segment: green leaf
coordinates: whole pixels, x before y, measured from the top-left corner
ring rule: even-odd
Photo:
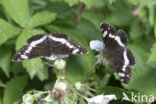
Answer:
[[[83,79],[86,78],[87,74],[92,70],[92,68],[94,61],[94,57],[92,52],[89,47],[87,42],[83,35],[78,31],[73,29],[66,29],[51,25],[49,25],[45,27],[47,28],[47,29],[52,32],[61,32],[70,36],[71,40],[74,40],[80,43],[87,48],[89,52],[87,53],[89,54],[74,56],[70,56],[67,62],[67,70],[66,68],[67,74],[67,78],[73,82],[85,80]]]
[[[155,70],[149,70],[151,69],[147,70],[141,69],[136,69],[136,68],[132,70],[133,72],[130,83],[126,86],[124,86],[128,89],[138,90],[139,91],[143,93],[148,95],[150,94],[154,95],[156,94],[156,90],[155,87],[156,89],[155,74],[156,74]]]
[[[65,2],[66,2],[70,5],[68,6],[72,6],[79,3],[79,0],[65,0]]]
[[[22,91],[25,87],[27,84],[27,77],[25,76],[17,76],[15,77],[8,82],[7,85],[7,86],[4,91],[3,104],[12,104],[19,98],[22,93]]]
[[[96,0],[79,0],[82,2],[89,8],[91,8],[92,5],[98,1]]]
[[[154,31],[155,37],[156,39],[156,24],[155,22]]]
[[[147,62],[148,63],[152,62],[156,62],[156,43],[152,46],[151,50],[151,54]]]
[[[40,58],[36,58],[34,59],[28,60],[23,62],[23,67],[26,68],[26,69],[29,74],[31,79],[34,78],[35,75],[38,75],[39,79],[42,80],[47,79],[48,77],[47,71],[43,71],[44,69],[43,63],[42,62]],[[18,38],[16,44],[16,50],[20,49],[23,45],[26,45],[26,42],[28,38],[32,37],[32,36],[37,34],[41,34],[46,33],[42,30],[29,29],[31,30],[27,30],[23,31],[23,32]],[[44,73],[41,73],[42,72]]]
[[[137,69],[144,69],[147,67],[145,65],[149,56],[149,54],[146,50],[147,48],[145,43],[142,42],[144,41],[139,41],[132,44],[129,44],[128,47],[133,53],[134,54],[136,63],[134,67],[133,67],[135,71],[135,67]],[[140,54],[141,53],[143,54]]]
[[[149,16],[149,22],[152,27],[156,21],[155,20],[155,8],[156,4],[150,4],[149,6],[148,4]]]
[[[6,87],[6,86],[2,81],[0,78],[0,87]]]
[[[61,15],[66,12],[69,12],[71,9],[67,3],[59,1],[52,1],[48,3],[46,7],[47,10],[53,12],[57,13],[58,15],[61,14]],[[61,8],[60,9],[60,7],[61,7]]]
[[[29,19],[29,13],[28,0],[2,0],[2,3],[7,13],[7,15],[8,13],[10,17],[18,24],[22,27],[27,27],[27,26]]]
[[[0,97],[0,104],[2,104],[2,101]]]
[[[127,91],[123,89],[117,87],[111,86],[105,86],[101,88],[98,88],[97,90],[97,94],[102,94],[106,95],[111,94],[115,94],[117,98],[118,99],[123,98],[123,92],[129,96],[130,96],[130,93]]]
[[[126,1],[128,0],[120,0],[122,1],[116,0],[116,2],[112,5],[104,4],[107,6],[103,8],[102,9],[106,12],[102,14],[106,16],[103,18],[103,21],[105,21],[110,24],[112,25],[123,26],[128,25],[132,22],[134,21],[134,16],[132,14],[133,9],[131,4],[128,2]]]
[[[7,77],[9,77],[10,68],[11,58],[11,52],[7,46],[1,46],[0,49],[1,50],[0,53],[0,58],[1,56],[0,61],[0,68],[3,70]]]
[[[48,76],[47,72],[44,72],[44,70],[45,70],[42,62],[40,58],[35,58],[33,59],[24,61],[23,63],[23,67],[26,68],[26,69],[29,74],[31,79],[34,78],[35,75],[37,74],[38,75],[40,80],[43,80],[48,78]]]
[[[79,24],[77,28],[87,39],[87,40],[91,41],[89,40],[99,39],[100,41],[101,37],[101,34],[98,27],[98,29],[95,28],[97,28],[93,22],[85,18],[81,18],[81,22]],[[99,28],[100,24],[100,22],[98,25]],[[95,35],[96,34],[98,35]]]
[[[126,25],[132,22],[132,18],[133,19],[131,11],[127,10],[126,10],[122,9],[124,10],[113,12],[109,17],[105,17],[104,20],[104,21],[108,21],[106,22],[112,25],[116,25],[121,26]]]
[[[35,27],[49,23],[54,20],[55,20],[56,16],[56,14],[51,12],[45,11],[41,11],[43,12],[39,12],[36,14],[30,19],[28,27],[31,28]]]
[[[81,20],[81,21],[78,26],[79,27],[77,27],[82,34],[86,36],[87,40],[91,41],[89,40],[94,40],[96,39],[101,40],[101,37],[100,28],[99,28],[101,23],[103,22],[103,18],[105,18],[105,16],[101,15],[103,14],[97,13],[86,12],[82,15]]]
[[[134,39],[138,39],[138,36],[139,38],[142,34],[141,27],[139,26],[139,22],[138,21],[134,21],[131,25],[130,30],[130,35],[131,39],[136,40]]]
[[[82,16],[82,17],[91,22],[91,23],[95,25],[95,28],[99,31],[100,30],[99,26],[100,28],[100,24],[104,21],[105,16],[99,13],[85,12]],[[80,21],[80,23],[81,23],[81,22]]]
[[[16,44],[16,50],[19,50],[22,46],[28,44],[26,42],[28,38],[32,37],[32,36],[37,34],[41,34],[45,33],[43,30],[31,29],[27,30],[24,30],[21,34],[17,39]]]
[[[138,4],[142,6],[145,6],[149,4],[153,4],[156,3],[155,0],[128,0],[129,2],[135,5],[139,5]]]
[[[132,75],[130,83],[126,86],[124,86],[128,89],[133,89],[141,92],[145,94],[154,94],[155,96],[156,89],[155,91],[156,84],[154,80],[155,78],[155,74],[156,74],[154,69],[147,68],[146,63],[149,56],[149,54],[146,50],[147,47],[145,42],[139,41],[132,44],[131,44],[128,46],[133,53],[135,57],[136,63],[137,64],[133,67],[132,68]],[[146,85],[148,86],[145,86]]]
[[[18,34],[18,31],[16,30],[15,29],[13,26],[4,20],[0,18],[0,45],[7,41],[9,39],[13,37],[17,34]]]
[[[107,1],[111,4],[115,2],[117,0],[109,0]]]
[[[41,70],[36,73],[37,77],[41,80],[39,81],[43,81],[47,79],[48,79],[48,69],[44,68],[46,69],[43,69]]]

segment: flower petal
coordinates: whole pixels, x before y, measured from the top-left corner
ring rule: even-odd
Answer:
[[[105,46],[104,43],[98,40],[92,40],[90,43],[90,47],[91,49],[96,51],[101,52],[103,51]]]

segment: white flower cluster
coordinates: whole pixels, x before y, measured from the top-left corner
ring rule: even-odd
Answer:
[[[45,98],[44,99],[45,101],[50,102],[53,104],[59,104],[59,100],[62,100],[62,104],[69,104],[69,103],[66,99],[66,95],[65,97],[66,93],[67,86],[66,83],[64,81],[64,77],[60,78],[62,79],[56,80],[54,87],[52,91],[52,94],[50,94]]]
[[[61,78],[61,80],[56,80],[56,82],[52,91],[52,93],[48,93],[50,92],[46,93],[49,94],[44,98],[42,98],[42,101],[46,101],[48,103],[56,104],[60,104],[59,99],[60,100],[61,100],[62,103],[61,104],[70,104],[69,101],[68,97],[67,99],[66,89],[67,91],[67,86],[65,82],[64,83],[64,78]],[[91,98],[88,98],[83,96],[83,97],[87,102],[87,104],[108,104],[110,101],[115,100],[117,99],[115,95],[111,94],[113,95],[106,95],[100,94],[102,95],[98,95]],[[21,104],[33,104],[36,98],[37,98],[43,94],[45,94],[45,92],[37,92],[39,93],[35,93],[34,95],[30,93],[24,95],[23,98],[23,103]],[[83,85],[79,82],[77,82],[74,84],[76,89],[80,91]]]

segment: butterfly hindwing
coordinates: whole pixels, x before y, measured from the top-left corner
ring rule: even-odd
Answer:
[[[123,83],[128,84],[130,80],[131,74],[131,70],[130,66],[134,65],[135,64],[135,60],[133,56],[133,55],[129,49],[125,48],[121,48],[119,49],[118,49],[112,52],[111,60],[112,60],[113,65],[115,69],[115,71],[118,75],[120,79]]]
[[[128,39],[126,33],[122,30],[118,30],[117,35],[118,36],[119,36],[122,43],[126,46],[127,46]]]
[[[130,66],[134,66],[135,64],[135,59],[133,54],[128,48],[127,50],[127,56],[129,60],[129,64]]]
[[[113,65],[115,69],[115,71],[119,77],[121,81],[125,84],[128,84],[130,80],[131,74],[131,70],[129,66],[130,65],[126,65],[126,66],[123,71],[124,64],[124,60],[123,60],[119,57],[113,57],[112,60]]]

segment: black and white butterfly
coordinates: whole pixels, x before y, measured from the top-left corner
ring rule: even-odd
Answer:
[[[87,53],[87,49],[81,45],[77,42],[73,41],[69,39],[68,35],[67,35],[60,33],[53,33],[51,34],[46,34],[48,35],[42,34],[41,34],[33,36],[27,40],[27,45],[24,46],[13,56],[12,61],[14,62],[18,62],[22,61],[27,60],[41,56],[43,56],[47,59],[50,60],[54,60],[58,58],[65,58],[69,56],[70,55],[74,55],[83,54]]]
[[[128,84],[130,80],[131,74],[131,70],[130,66],[134,66],[135,64],[135,60],[133,55],[131,51],[126,47],[127,45],[127,41],[128,41],[126,33],[122,30],[118,30],[118,33],[114,27],[109,25],[110,24],[102,23],[100,27],[101,33],[102,33],[102,37],[104,42],[106,51],[109,53],[109,56],[111,60],[113,65],[114,65],[115,71],[119,77],[122,82],[126,84]]]

